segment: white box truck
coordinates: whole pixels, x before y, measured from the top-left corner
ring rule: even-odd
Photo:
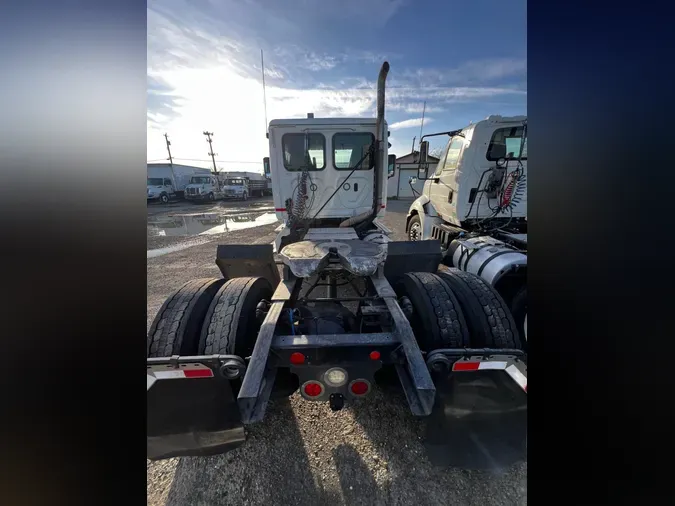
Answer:
[[[177,164],[163,163],[147,163],[147,201],[159,201],[162,203],[168,203],[171,198],[183,198],[185,188],[193,176],[206,175],[210,175],[210,169]]]

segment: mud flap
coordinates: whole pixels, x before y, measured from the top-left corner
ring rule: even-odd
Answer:
[[[434,465],[456,467],[468,469],[499,470],[526,459],[527,425],[527,393],[503,371],[486,370],[469,373],[452,373],[448,376],[433,375],[437,391],[434,408],[427,420],[425,444],[428,457]]]
[[[245,434],[235,397],[229,380],[202,364],[182,364],[179,369],[162,366],[148,367],[147,414],[147,458],[153,460],[182,456],[204,456],[224,453],[233,450],[245,442]]]

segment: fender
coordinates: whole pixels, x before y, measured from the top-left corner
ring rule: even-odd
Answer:
[[[406,220],[406,230],[407,232],[409,222],[412,216],[416,214],[420,216],[420,218],[422,229],[422,239],[426,240],[431,238],[431,229],[434,224],[442,223],[443,221],[439,216],[435,208],[426,195],[420,195],[411,205],[408,212]]]

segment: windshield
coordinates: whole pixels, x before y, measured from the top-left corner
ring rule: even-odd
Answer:
[[[211,181],[210,177],[206,176],[195,176],[190,179],[190,184],[209,184]]]
[[[495,161],[501,158],[505,158],[510,154],[512,159],[516,159],[520,156],[521,142],[522,144],[522,159],[527,160],[527,137],[523,138],[523,126],[516,126],[497,129],[493,134],[488,148],[486,158],[491,161]]]
[[[244,183],[242,179],[227,179],[226,182],[227,185],[243,185]]]
[[[147,181],[147,185],[150,186],[162,186],[163,184],[163,178],[148,178]]]

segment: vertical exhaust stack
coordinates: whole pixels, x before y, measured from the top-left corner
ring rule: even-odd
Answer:
[[[340,223],[339,227],[351,227],[357,225],[362,230],[371,224],[377,215],[379,211],[381,203],[381,193],[380,186],[385,164],[383,141],[386,142],[384,128],[385,100],[385,82],[390,68],[389,64],[386,60],[382,66],[378,75],[377,90],[376,140],[375,145],[373,198],[373,206],[371,210],[348,219]]]
[[[381,196],[380,185],[385,164],[384,155],[384,142],[386,142],[384,130],[385,98],[385,82],[390,68],[389,64],[386,60],[382,66],[379,73],[377,87],[377,115],[376,126],[377,136],[374,173],[375,181],[374,186],[373,205],[372,218],[368,220],[371,222],[376,216],[379,211],[381,202],[380,201]]]

